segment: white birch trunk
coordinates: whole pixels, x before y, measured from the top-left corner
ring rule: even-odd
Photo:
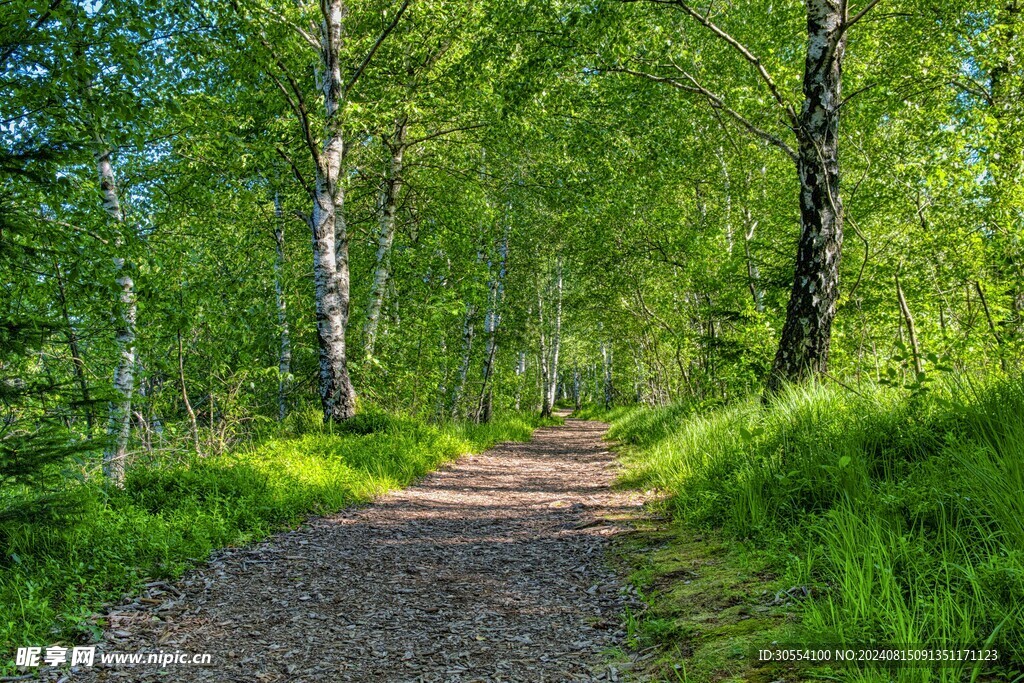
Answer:
[[[380,317],[390,274],[390,256],[394,240],[398,197],[403,184],[402,174],[407,134],[407,120],[403,119],[395,123],[395,130],[390,142],[385,141],[390,153],[387,172],[382,190],[380,206],[381,213],[377,249],[375,260],[375,271],[364,329],[365,355],[368,360],[373,357]]]
[[[287,304],[284,292],[283,279],[283,272],[285,260],[285,229],[283,212],[279,196],[275,193],[274,199],[275,219],[275,249],[276,253],[274,270],[275,274],[275,288],[280,338],[279,359],[279,380],[278,403],[279,420],[284,420],[287,414],[287,403],[291,379],[290,373],[291,353],[290,333],[287,314]]]
[[[779,345],[767,386],[769,394],[778,391],[784,381],[798,381],[808,376],[827,372],[832,328],[839,292],[839,270],[843,237],[843,209],[840,195],[839,126],[842,98],[842,66],[846,47],[845,4],[829,0],[805,0],[808,37],[803,84],[804,100],[795,131],[799,142],[797,167],[800,183],[801,230],[793,285]]]
[[[326,119],[323,145],[317,161],[310,226],[312,234],[313,260],[319,357],[319,388],[325,421],[342,421],[355,415],[355,393],[347,369],[345,335],[349,315],[350,286],[347,231],[343,213],[344,189],[341,174],[343,143],[341,112],[343,90],[340,62],[342,39],[343,6],[341,0],[324,0],[321,4],[323,19],[321,26],[321,66],[319,81],[323,93]]]
[[[470,302],[466,302],[462,335],[462,355],[459,370],[450,405],[450,415],[454,420],[459,416],[459,409],[467,378],[471,359],[472,346],[475,330],[476,307]]]
[[[130,269],[123,258],[118,257],[113,261],[118,275],[116,281],[120,289],[116,337],[118,360],[113,379],[113,387],[117,397],[110,403],[108,431],[110,442],[103,455],[103,472],[106,480],[118,486],[123,485],[128,442],[131,429],[131,406],[134,383],[135,349],[135,332],[137,308],[133,279],[130,274]],[[101,146],[95,155],[104,209],[111,219],[120,224],[125,221],[119,200],[118,189],[110,160],[111,151]]]
[[[526,373],[526,365],[527,359],[525,351],[519,351],[515,372],[516,376],[515,410],[517,411],[521,410],[521,403],[523,375]]]
[[[603,367],[603,391],[605,408],[610,408],[612,404],[613,398],[612,370],[612,345],[606,342],[602,342],[601,348]]]
[[[555,284],[556,304],[554,320],[554,330],[552,335],[551,350],[552,355],[549,370],[549,384],[547,389],[548,397],[547,402],[549,413],[555,402],[558,383],[558,370],[560,350],[562,309],[563,283],[562,261],[560,256],[556,267],[556,280]]]
[[[472,343],[474,338],[477,313],[477,306],[472,302],[472,293],[466,303],[462,335],[462,354],[458,373],[449,408],[450,415],[454,419],[458,417],[460,406],[463,396],[471,362]],[[482,245],[476,254],[475,265],[477,268],[482,262],[484,258]]]
[[[489,307],[485,317],[485,331],[487,335],[483,369],[483,381],[477,407],[476,418],[478,422],[487,422],[490,416],[491,408],[491,383],[494,361],[497,351],[497,334],[501,319],[501,308],[503,304],[504,292],[504,281],[506,272],[510,226],[506,223],[499,249],[499,263],[497,275],[490,280],[489,287]]]
[[[573,372],[573,393],[574,407],[577,411],[581,409],[582,389],[582,376],[578,367],[574,367]]]
[[[538,316],[540,375],[541,409],[540,413],[542,417],[550,417],[552,408],[549,390],[550,376],[549,355],[545,330],[543,294],[538,284]]]
[[[749,290],[753,298],[757,312],[763,313],[765,309],[764,300],[764,293],[761,287],[759,269],[752,255],[751,245],[759,221],[753,219],[749,207],[744,207],[743,211],[744,217],[744,248]]]

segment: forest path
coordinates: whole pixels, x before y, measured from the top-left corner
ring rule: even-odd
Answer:
[[[601,439],[606,424],[569,419],[564,426],[537,430],[531,443],[504,443],[480,455],[467,456],[406,489],[389,494],[369,505],[346,510],[251,547],[227,549],[173,586],[154,586],[157,605],[139,602],[113,610],[102,651],[212,653],[212,666],[173,665],[99,666],[72,675],[69,680],[446,682],[546,681],[551,682],[620,680],[607,665],[607,650],[623,644],[620,616],[625,599],[621,578],[607,565],[608,538],[622,529],[609,519],[632,513],[641,502],[637,494],[611,490],[615,459]]]

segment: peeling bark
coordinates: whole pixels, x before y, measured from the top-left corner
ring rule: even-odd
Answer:
[[[840,197],[840,178],[838,136],[841,99],[841,78],[847,31],[841,9],[846,5],[833,0],[806,0],[808,38],[803,87],[804,103],[797,120],[796,132],[799,143],[797,166],[800,183],[801,230],[793,285],[780,342],[767,386],[769,394],[779,390],[785,381],[798,381],[810,375],[827,372],[832,327],[838,298],[839,268],[843,235],[843,209]]]
[[[59,302],[66,329],[66,334],[72,358],[75,377],[79,385],[85,410],[87,429],[87,437],[92,439],[94,421],[93,408],[87,379],[85,375],[85,364],[80,351],[78,335],[73,325],[70,313],[65,283],[59,262],[55,259],[54,264],[58,293]]]
[[[907,326],[910,345],[916,373],[921,374],[923,370],[920,347],[918,341],[915,324],[903,291],[898,274],[894,275],[897,297],[900,309]]]
[[[501,242],[498,249],[499,263],[497,275],[490,280],[489,287],[489,307],[485,316],[484,327],[487,338],[484,358],[483,373],[483,380],[476,413],[476,422],[487,422],[490,416],[491,408],[491,382],[494,362],[497,351],[497,335],[501,320],[501,309],[504,297],[504,283],[506,272],[510,226],[506,223]]]
[[[398,196],[404,183],[402,175],[404,155],[406,150],[408,124],[407,119],[403,118],[396,122],[394,132],[389,140],[384,140],[389,152],[388,168],[381,194],[380,209],[381,213],[375,264],[375,271],[364,329],[364,349],[367,360],[373,357],[380,317],[390,272],[390,256],[394,239]]]
[[[274,199],[275,219],[275,249],[276,253],[274,266],[276,303],[277,307],[280,338],[279,363],[278,418],[283,421],[287,414],[287,403],[291,380],[290,366],[291,362],[291,352],[290,333],[287,314],[287,302],[284,294],[283,279],[283,271],[285,259],[285,235],[284,216],[279,196],[275,193]]]
[[[350,283],[347,229],[343,213],[344,189],[341,174],[343,139],[341,107],[344,95],[340,62],[344,8],[341,0],[325,0],[321,5],[321,61],[319,77],[325,108],[325,134],[321,150],[316,159],[312,212],[309,219],[312,237],[319,363],[319,388],[325,422],[346,420],[355,414],[355,393],[347,368],[345,335],[350,308]]]
[[[118,360],[113,379],[113,388],[118,397],[110,403],[108,431],[110,442],[103,455],[103,473],[106,480],[118,486],[123,485],[128,442],[131,430],[131,408],[134,379],[133,375],[136,358],[135,343],[135,329],[137,314],[137,305],[130,268],[122,257],[116,257],[113,262],[118,275],[116,282],[120,290],[118,301],[119,307],[115,337],[118,350]],[[111,151],[104,146],[100,146],[94,156],[98,172],[100,188],[103,196],[103,208],[110,218],[118,224],[124,224],[124,217],[120,204],[118,190],[110,159]]]
[[[562,261],[560,256],[557,262],[554,285],[556,301],[551,340],[548,346],[544,331],[543,308],[543,297],[539,296],[539,307],[541,326],[541,333],[540,337],[542,369],[542,389],[543,393],[541,413],[542,417],[550,417],[556,398],[558,387],[558,367],[560,351],[563,283]]]
[[[606,342],[602,342],[601,349],[603,368],[603,390],[604,404],[605,408],[611,408],[613,401],[612,366],[613,357],[612,356],[612,345]]]

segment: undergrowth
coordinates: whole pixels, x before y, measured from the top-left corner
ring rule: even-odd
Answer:
[[[60,527],[40,524],[0,527],[0,651],[12,659],[0,665],[0,672],[11,670],[15,647],[94,639],[100,634],[92,616],[99,606],[139,588],[144,581],[178,576],[206,558],[216,548],[249,543],[296,524],[311,515],[326,514],[408,484],[443,463],[468,452],[479,452],[500,441],[527,440],[541,421],[529,415],[505,415],[489,424],[451,423],[433,426],[414,419],[371,411],[339,426],[323,426],[318,410],[294,412],[280,427],[279,434],[254,447],[212,457],[184,456],[173,462],[130,470],[123,490],[107,490],[89,483],[79,485],[75,494],[85,503],[76,523]]]
[[[612,421],[609,437],[622,442],[626,485],[664,490],[663,510],[686,527],[715,530],[736,541],[772,551],[776,570],[809,591],[796,642],[839,646],[876,645],[968,649],[991,648],[999,651],[999,665],[989,666],[972,663],[900,669],[848,668],[817,674],[861,681],[1024,680],[1017,672],[1024,670],[1024,381],[1003,381],[978,387],[966,381],[951,381],[926,393],[911,393],[892,387],[847,388],[815,385],[791,388],[765,405],[756,398],[704,413],[692,407],[589,409],[582,414]]]

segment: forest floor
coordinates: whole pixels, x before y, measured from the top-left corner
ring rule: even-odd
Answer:
[[[225,549],[175,584],[150,584],[147,594],[110,609],[94,666],[63,672],[67,680],[210,681],[513,682],[615,681],[624,679],[636,662],[625,661],[622,613],[637,598],[608,560],[611,537],[627,529],[643,501],[639,493],[612,489],[618,466],[602,438],[605,424],[569,419],[564,426],[537,430],[531,442],[502,444],[482,454],[465,457],[404,490],[388,494],[373,503],[314,520],[300,528],[254,546]],[[211,653],[211,665],[100,664],[100,653]]]

